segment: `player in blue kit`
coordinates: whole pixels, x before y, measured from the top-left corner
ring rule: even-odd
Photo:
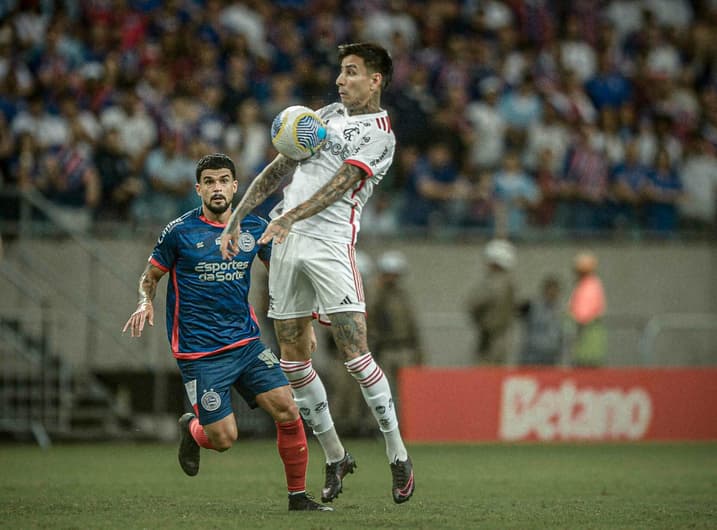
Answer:
[[[315,502],[305,490],[308,449],[303,423],[287,380],[274,353],[262,343],[256,317],[248,301],[251,265],[257,256],[268,265],[272,245],[261,245],[256,242],[268,225],[264,219],[251,215],[245,218],[239,238],[239,253],[230,261],[222,259],[219,244],[221,233],[231,213],[231,204],[238,185],[233,161],[222,153],[202,157],[196,168],[196,191],[202,202],[201,207],[190,211],[168,224],[159,237],[140,279],[138,306],[124,326],[123,333],[129,330],[132,337],[139,337],[146,322],[153,326],[154,314],[153,303],[159,280],[169,271],[170,277],[167,293],[166,320],[168,338],[194,412],[184,414],[179,421],[181,437],[178,457],[182,470],[191,477],[199,472],[200,447],[221,451],[229,449],[238,436],[231,400],[231,388],[235,387],[252,409],[259,406],[271,415],[276,424],[278,450],[284,465],[289,495],[289,510],[333,511],[330,507]]]

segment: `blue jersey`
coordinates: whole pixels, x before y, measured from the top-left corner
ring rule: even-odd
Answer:
[[[251,214],[242,221],[239,242],[240,253],[230,260],[221,259],[220,237],[225,225],[210,221],[202,215],[202,208],[197,208],[170,222],[163,230],[149,259],[151,264],[170,274],[166,300],[166,327],[173,354],[177,359],[194,359],[223,352],[244,345],[260,337],[260,330],[253,310],[248,301],[251,265],[256,255],[268,263],[272,245],[258,245],[257,241],[267,226],[267,221]]]

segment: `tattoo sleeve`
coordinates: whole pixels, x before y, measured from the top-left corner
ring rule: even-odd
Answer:
[[[152,302],[156,294],[157,286],[158,282],[164,274],[162,270],[150,264],[148,264],[140,278],[138,293],[139,295],[138,305],[144,303]]]
[[[262,170],[252,182],[233,213],[228,224],[228,230],[233,231],[243,218],[257,206],[263,202],[271,193],[277,189],[283,178],[292,173],[297,166],[297,162],[290,159],[279,154],[273,161]]]
[[[341,198],[345,192],[351,188],[364,178],[366,174],[363,170],[355,166],[348,164],[343,164],[334,177],[321,188],[311,197],[285,214],[293,222],[310,217],[323,210]]]

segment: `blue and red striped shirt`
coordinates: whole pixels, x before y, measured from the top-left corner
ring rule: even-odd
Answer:
[[[240,252],[231,260],[222,259],[219,245],[220,237],[225,225],[212,222],[203,216],[201,207],[186,213],[168,224],[160,235],[149,260],[153,265],[170,274],[166,300],[166,326],[173,356],[179,359],[194,359],[220,353],[243,345],[260,337],[260,331],[255,314],[248,300],[251,266],[256,256],[268,264],[272,245],[259,245],[257,241],[267,226],[267,221],[251,214],[242,220],[239,244]]]

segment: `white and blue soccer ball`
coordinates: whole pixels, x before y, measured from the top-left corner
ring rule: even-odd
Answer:
[[[326,125],[316,112],[305,106],[295,105],[286,108],[275,117],[271,126],[271,135],[272,143],[277,150],[286,157],[298,161],[304,160],[310,157],[321,147],[327,136]]]

